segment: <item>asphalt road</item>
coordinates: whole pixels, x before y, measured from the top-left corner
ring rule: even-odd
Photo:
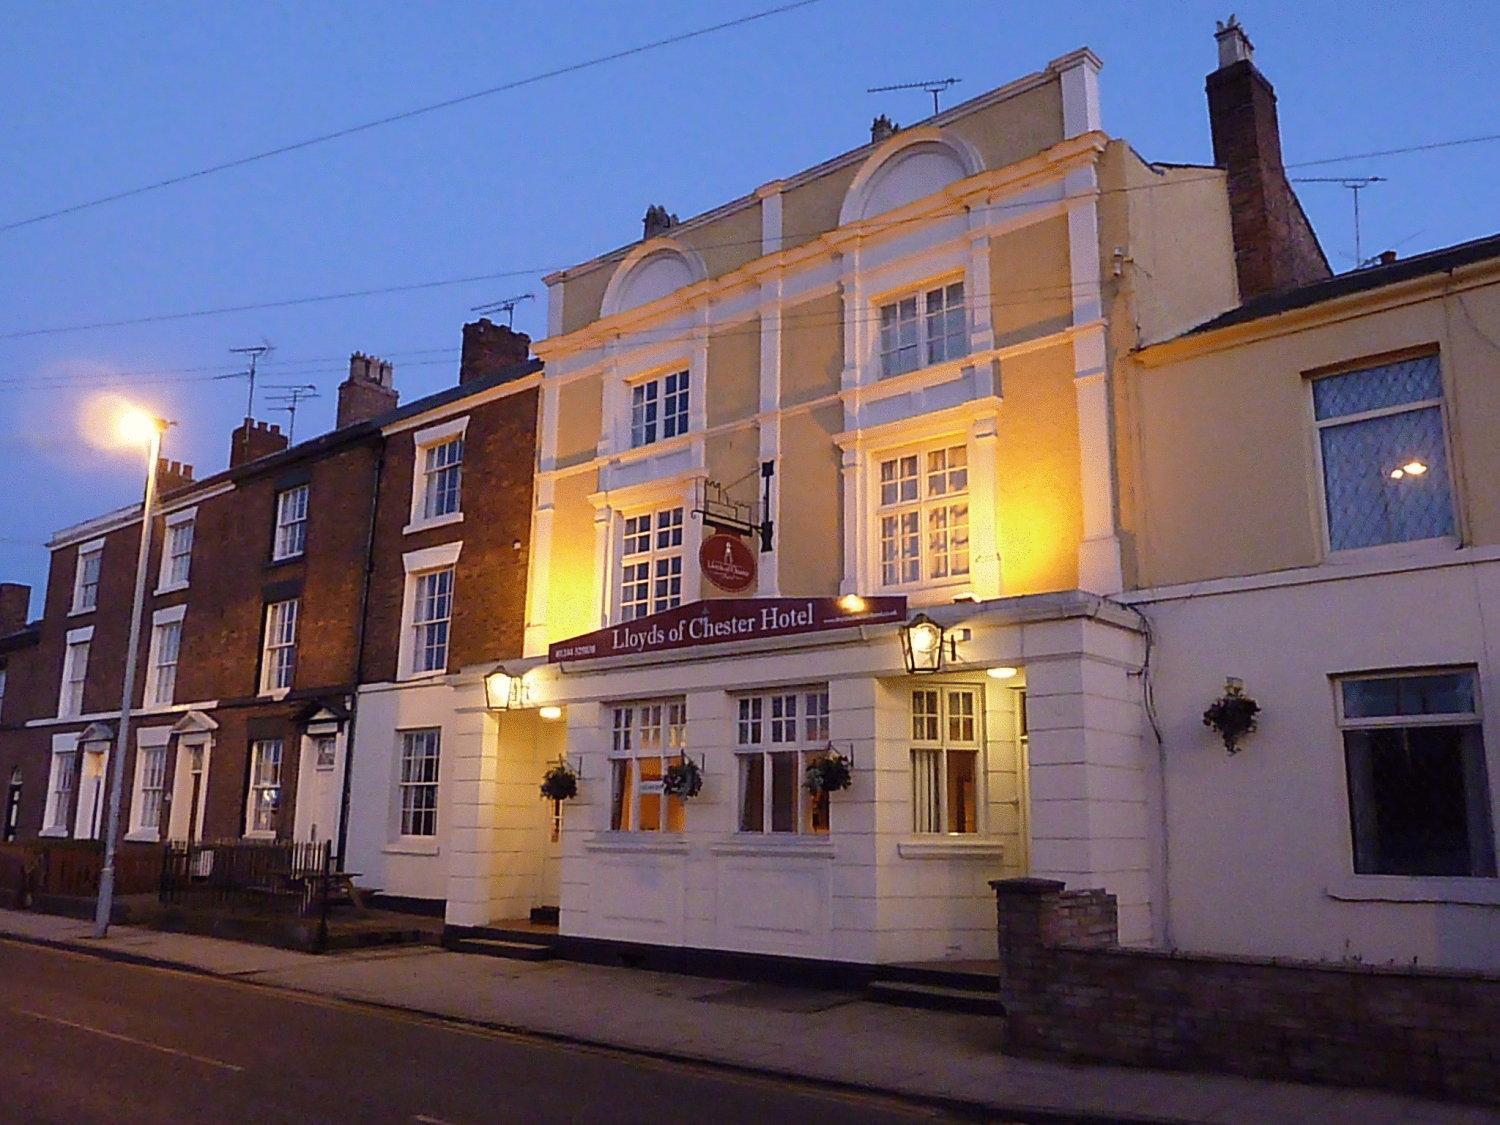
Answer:
[[[0,1122],[114,1123],[155,1122],[400,1122],[433,1125],[488,1122],[769,1122],[891,1122],[935,1117],[931,1111],[886,1100],[534,1039],[241,983],[128,964],[0,940]]]

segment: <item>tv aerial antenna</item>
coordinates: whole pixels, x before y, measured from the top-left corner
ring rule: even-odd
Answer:
[[[890,85],[871,88],[866,88],[868,93],[921,89],[931,94],[933,101],[933,115],[937,114],[940,108],[939,103],[940,94],[960,82],[961,78],[953,77],[934,80]]]
[[[522,302],[536,299],[533,293],[529,292],[508,297],[483,305],[471,307],[470,312],[483,314],[503,311],[506,315],[507,321],[507,327],[513,327],[513,317],[516,306]]]
[[[273,345],[263,339],[262,344],[228,349],[233,354],[248,356],[248,370],[235,372],[214,378],[221,379],[248,377],[248,391],[245,418],[253,417],[253,404],[258,360],[273,350]]]
[[[293,444],[295,440],[295,420],[300,404],[305,401],[321,397],[317,387],[311,384],[268,384],[266,389],[280,392],[269,396],[270,401],[284,404],[272,407],[273,410],[288,412],[289,416],[288,429],[288,445]]]
[[[1353,207],[1353,222],[1356,269],[1367,264],[1362,253],[1361,217],[1360,208],[1360,192],[1375,184],[1386,182],[1386,177],[1378,176],[1352,177],[1299,177],[1293,182],[1332,183],[1351,191]]]

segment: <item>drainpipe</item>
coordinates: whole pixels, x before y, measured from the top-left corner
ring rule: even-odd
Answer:
[[[374,548],[377,515],[386,451],[386,440],[382,433],[375,468],[367,528],[364,575],[362,584],[357,631],[353,690],[345,736],[345,757],[342,780],[337,839],[337,869],[341,872],[347,868],[345,860],[351,797],[352,763],[355,741],[358,701],[358,690],[362,677],[366,641],[368,608],[374,564]]]

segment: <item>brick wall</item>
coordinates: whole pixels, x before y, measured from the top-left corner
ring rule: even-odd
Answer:
[[[1443,971],[1358,965],[1294,963],[1125,949],[1115,946],[1115,900],[1103,891],[1071,891],[1051,880],[1022,879],[995,881],[1007,1049],[1022,1054],[1144,1066],[1223,1071],[1259,1077],[1366,1086],[1500,1104],[1500,979]]]

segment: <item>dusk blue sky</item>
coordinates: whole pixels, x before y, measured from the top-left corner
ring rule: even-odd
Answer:
[[[391,357],[404,401],[454,383],[460,329],[472,306],[529,290],[539,299],[517,310],[516,326],[540,337],[546,320],[542,273],[633,240],[652,201],[687,217],[862,143],[876,112],[910,124],[931,112],[925,93],[865,94],[865,87],[952,75],[963,78],[946,105],[1007,82],[1082,44],[1101,55],[1104,126],[1152,160],[1207,163],[1211,159],[1202,80],[1215,63],[1214,21],[1230,11],[1221,3],[895,2],[823,0],[812,7],[77,214],[0,234],[0,578],[33,584],[32,613],[40,613],[49,533],[139,497],[139,458],[94,449],[80,420],[84,403],[121,372],[172,371],[171,380],[118,388],[176,421],[165,454],[194,463],[200,478],[222,469],[244,402],[243,382],[207,379],[235,367],[228,348],[271,341],[263,383],[316,383],[324,395],[298,414],[299,438],[331,427],[336,386],[354,349]],[[9,4],[5,69],[0,74],[0,224],[757,10],[765,3],[365,3]],[[1295,162],[1499,132],[1492,83],[1500,4],[1236,3],[1279,99],[1285,160]],[[1388,176],[1363,196],[1366,254],[1394,245],[1405,255],[1494,232],[1500,142],[1308,168],[1297,174]],[[516,270],[525,275],[407,293],[99,330],[16,336],[31,330]],[[1304,184],[1298,189],[1337,270],[1354,266],[1349,192],[1330,184]]]

